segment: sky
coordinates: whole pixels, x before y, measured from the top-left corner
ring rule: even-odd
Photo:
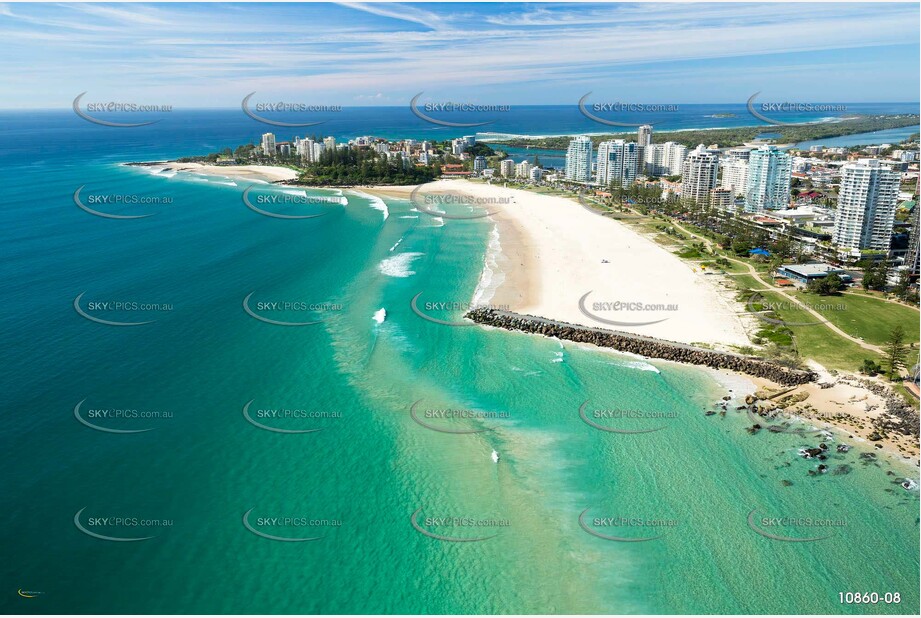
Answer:
[[[236,107],[247,93],[258,92],[258,100],[349,106],[375,105],[402,106],[423,90],[429,100],[513,105],[572,104],[591,90],[593,99],[637,103],[743,103],[756,91],[766,101],[863,102],[919,101],[919,3],[871,3],[797,4],[531,3],[159,4],[0,4],[0,37],[5,43],[0,59],[0,109],[67,108],[81,91],[91,100],[173,105],[177,108]]]

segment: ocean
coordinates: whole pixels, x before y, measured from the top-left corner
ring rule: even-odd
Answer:
[[[332,189],[301,192],[256,184],[250,196],[323,197],[329,203],[291,206],[321,217],[288,221],[258,215],[242,199],[250,182],[120,165],[201,153],[257,139],[268,127],[231,111],[173,112],[157,124],[132,129],[96,126],[68,112],[0,113],[3,274],[4,422],[2,611],[21,613],[918,613],[918,471],[841,435],[747,434],[748,419],[734,408],[750,386],[738,378],[527,335],[426,321],[412,310],[412,298],[429,317],[456,323],[476,292],[489,299],[484,270],[501,244],[488,220],[443,220],[417,211],[408,201]],[[439,132],[397,112],[368,111],[328,124],[336,138],[364,135],[425,137]],[[832,446],[826,475],[798,452],[823,440]],[[569,131],[565,121],[503,128],[525,133]],[[879,605],[842,604],[844,592],[879,593]],[[100,212],[145,218],[120,220],[93,216],[74,204],[80,187],[82,203]],[[604,427],[649,432],[626,434],[600,430],[583,421],[579,409]],[[726,394],[733,396],[726,415],[704,416]],[[120,327],[98,321],[148,323]]]

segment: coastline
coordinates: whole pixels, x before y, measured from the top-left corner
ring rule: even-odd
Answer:
[[[216,165],[193,162],[161,161],[153,161],[149,162],[138,162],[124,163],[123,165],[134,167],[153,168],[159,168],[157,173],[167,171],[176,173],[181,172],[238,179],[250,180],[268,183],[281,183],[296,179],[298,175],[296,171],[289,168],[278,166],[248,165]]]
[[[651,242],[632,229],[616,221],[593,214],[572,200],[466,181],[450,180],[424,186],[435,194],[464,194],[476,197],[515,195],[516,202],[496,207],[497,212],[489,217],[498,235],[498,255],[492,260],[488,249],[481,277],[471,303],[597,328],[615,328],[594,322],[583,314],[548,299],[551,290],[563,285],[590,288],[599,281],[592,261],[565,259],[579,254],[585,238],[595,239],[598,232],[619,228],[622,233],[611,235],[633,248]],[[857,383],[858,376],[842,374],[833,377],[820,366],[810,363],[820,376],[818,381],[799,386],[792,390],[771,380],[726,369],[698,368],[708,372],[719,383],[747,384],[746,389],[734,388],[733,398],[744,392],[763,415],[761,425],[767,427],[789,421],[802,421],[820,430],[835,431],[845,443],[873,446],[894,459],[917,468],[919,464],[919,443],[911,436],[890,431],[874,441],[872,423],[886,408],[883,397]],[[663,248],[654,245],[660,260],[679,265],[699,280],[698,285],[710,295],[710,306],[729,308],[710,326],[712,349],[732,349],[727,344],[737,331],[726,317],[731,315],[743,323],[745,310],[740,307],[732,308],[733,299],[707,278]],[[671,283],[673,279],[634,268],[626,268],[627,272],[639,283],[655,287]],[[632,330],[637,334],[686,343],[696,343],[700,332],[691,327],[691,336],[672,337],[662,334],[663,328],[646,331],[639,327]],[[406,200],[416,187],[387,187],[364,188],[367,193]],[[631,267],[640,262],[630,253],[624,263]],[[484,285],[484,280],[501,278],[498,286]],[[649,362],[688,364],[653,358]],[[601,351],[622,354],[607,348],[592,346]],[[486,272],[501,268],[501,275]],[[616,329],[631,332],[628,326]],[[618,265],[613,258],[608,266]]]
[[[732,306],[733,301],[714,287],[712,281],[665,249],[614,220],[596,215],[570,199],[461,180],[441,180],[424,185],[424,194],[442,195],[461,194],[483,205],[498,228],[502,252],[510,267],[490,302],[516,313],[533,315],[587,327],[614,328],[619,331],[727,351],[749,345],[744,308]],[[408,197],[414,187],[370,189],[393,197]]]
[[[670,320],[642,327],[616,327],[624,331],[687,344],[702,344],[715,350],[729,350],[747,343],[751,325],[745,325],[745,308],[732,308],[732,295],[718,289],[713,280],[695,272],[694,268],[627,226],[592,213],[570,199],[460,180],[443,180],[424,185],[431,193],[461,195],[478,198],[513,197],[512,202],[493,208],[490,244],[471,304],[485,305],[591,327],[611,328],[578,312],[575,293],[560,295],[558,290],[604,290],[605,281],[599,277],[600,255],[612,253],[607,242],[627,243],[622,255],[630,281],[616,280],[634,293],[653,292],[660,286],[682,286],[704,296],[696,303],[706,317],[703,321],[693,317],[677,328],[663,328]],[[786,389],[776,382],[725,369],[700,368],[714,375],[733,376],[750,384],[766,414],[765,426],[789,419],[806,421],[816,427],[833,430],[848,440],[876,445],[890,456],[919,467],[919,443],[910,436],[889,432],[877,441],[870,438],[874,431],[872,423],[886,407],[883,398],[863,386],[855,385],[860,376],[845,374],[832,377],[820,366],[813,366],[821,376],[819,382],[802,385],[779,399],[803,399],[780,407],[771,403],[771,396]],[[277,166],[225,166],[159,161],[132,165],[279,184],[298,176],[294,170]],[[416,186],[341,187],[381,198],[408,199]],[[652,254],[659,268],[655,274],[634,267]],[[616,288],[607,287],[613,300],[621,299]],[[605,266],[617,266],[619,262],[611,258]],[[662,359],[650,359],[654,362],[676,362]],[[606,231],[614,240],[604,238]]]

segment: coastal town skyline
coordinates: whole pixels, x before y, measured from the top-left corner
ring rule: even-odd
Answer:
[[[880,102],[914,102],[918,100],[916,3],[847,3],[641,4],[558,4],[518,5],[504,10],[489,4],[426,5],[405,3],[287,4],[121,4],[0,4],[0,30],[11,43],[0,69],[18,84],[2,101],[2,109],[49,109],[66,107],[81,92],[108,99],[170,104],[178,108],[231,108],[251,90],[268,97],[344,106],[401,106],[422,90],[443,100],[516,105],[562,105],[591,91],[602,101],[628,97],[628,103],[742,103],[756,91],[771,101]],[[220,24],[210,17],[219,12]]]

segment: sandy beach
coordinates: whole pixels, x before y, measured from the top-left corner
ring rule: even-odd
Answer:
[[[191,162],[163,161],[144,164],[145,166],[162,168],[164,170],[179,172],[184,172],[225,177],[237,179],[254,180],[268,182],[276,182],[293,180],[297,178],[297,172],[289,168],[277,166],[237,165],[213,165]]]
[[[608,328],[683,343],[726,349],[750,344],[743,321],[744,308],[737,306],[704,275],[659,245],[641,236],[617,221],[601,217],[571,199],[461,180],[441,180],[422,186],[424,194],[457,193],[477,198],[498,226],[502,253],[508,264],[504,280],[488,301],[493,305],[508,306],[511,311],[593,327]],[[412,188],[379,187],[379,194],[406,197]]]

